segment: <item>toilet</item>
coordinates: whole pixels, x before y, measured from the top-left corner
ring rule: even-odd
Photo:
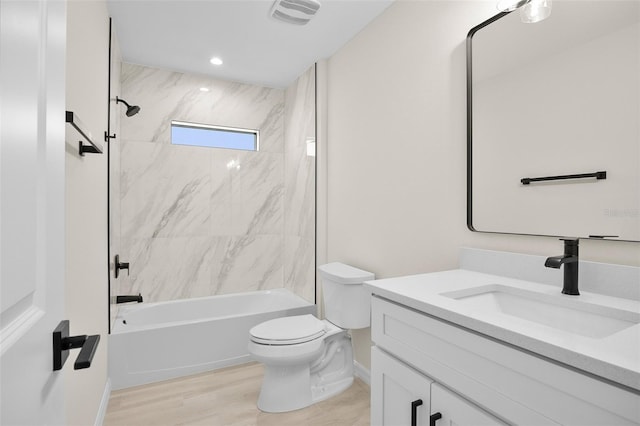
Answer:
[[[337,262],[318,267],[321,276],[326,320],[321,320],[312,315],[289,316],[263,322],[250,330],[249,352],[255,360],[264,364],[264,377],[257,405],[260,410],[273,413],[297,410],[334,396],[350,387],[354,379],[352,341],[346,330],[370,327],[370,293],[364,289],[363,282],[374,279],[374,274]]]

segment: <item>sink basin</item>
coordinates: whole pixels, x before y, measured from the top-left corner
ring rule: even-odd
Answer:
[[[482,311],[503,314],[557,329],[591,338],[604,338],[640,323],[640,312],[627,311],[581,301],[578,296],[553,295],[502,285],[495,284],[444,293],[440,295],[454,299],[468,307]]]

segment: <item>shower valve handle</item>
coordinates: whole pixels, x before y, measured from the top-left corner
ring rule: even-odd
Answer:
[[[127,270],[127,274],[129,277],[130,272],[129,267],[129,263],[127,262],[120,262],[119,255],[115,255],[115,278],[117,279],[119,275],[119,271],[125,269]]]

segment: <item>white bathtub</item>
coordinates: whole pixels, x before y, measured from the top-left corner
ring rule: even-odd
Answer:
[[[285,289],[270,290],[155,303],[144,303],[120,307],[109,340],[109,376],[114,390],[202,372],[251,361],[247,349],[250,328],[264,321],[278,317],[307,314],[316,314],[316,306],[306,301]]]

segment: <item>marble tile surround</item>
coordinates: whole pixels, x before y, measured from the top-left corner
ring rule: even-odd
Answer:
[[[315,136],[315,114],[314,73],[312,68],[286,91],[223,81],[134,65],[122,64],[122,98],[142,108],[137,116],[121,119],[120,154],[120,221],[121,258],[131,263],[131,275],[120,282],[120,294],[141,293],[149,302],[286,287],[308,300],[314,301],[315,257],[315,169],[314,158],[306,156],[306,138]],[[261,141],[259,152],[170,145],[170,123],[171,119],[200,123],[259,129]],[[202,93],[199,87],[210,87],[210,92]]]
[[[171,120],[260,130],[260,152],[283,152],[282,119],[284,100],[282,90],[219,80],[206,77],[129,64],[122,65],[122,97],[130,103],[142,106],[140,113],[130,120],[123,120],[122,132],[126,140],[152,142],[170,144]],[[210,92],[202,92],[199,88],[208,88]]]
[[[285,287],[308,300],[313,301],[315,296],[315,287],[309,284],[315,281],[315,156],[307,156],[306,140],[315,138],[315,70],[313,66],[285,91],[284,131],[285,183],[284,205],[284,218],[285,252],[284,273]]]

